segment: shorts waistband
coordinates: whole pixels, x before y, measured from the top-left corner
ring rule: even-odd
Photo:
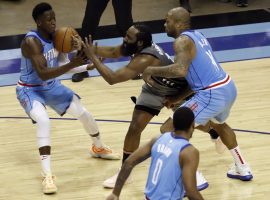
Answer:
[[[205,90],[217,88],[227,85],[231,80],[231,77],[227,74],[225,78],[221,80],[211,84],[208,86],[202,89],[203,90]]]
[[[44,86],[51,84],[53,81],[46,82],[43,84],[31,84],[23,83],[23,82],[19,80],[17,84],[21,86],[31,87],[35,87]]]

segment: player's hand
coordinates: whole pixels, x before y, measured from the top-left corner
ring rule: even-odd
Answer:
[[[143,79],[148,85],[153,86],[155,83],[151,76],[151,71],[147,68],[146,68],[143,73],[142,76]]]
[[[72,40],[71,42],[72,46],[72,49],[77,50],[78,50],[78,51],[82,49],[82,40],[80,36],[78,35],[73,35],[75,36],[71,36]]]
[[[92,59],[96,58],[95,51],[97,44],[96,42],[95,47],[92,42],[92,38],[90,34],[88,38],[86,36],[85,38],[85,42],[82,42],[82,44],[83,50],[86,56],[91,60],[94,60]]]
[[[86,64],[88,60],[83,51],[78,51],[77,55],[76,55],[72,58],[70,62],[73,66],[74,67],[76,67]]]
[[[119,197],[112,193],[105,199],[108,200],[119,200]]]

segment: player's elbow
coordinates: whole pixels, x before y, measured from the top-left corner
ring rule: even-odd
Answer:
[[[108,77],[107,81],[109,85],[113,85],[117,83],[118,83],[117,78],[117,77],[113,75],[109,77]]]
[[[114,85],[116,82],[111,79],[110,79],[108,80],[107,81],[109,85]]]

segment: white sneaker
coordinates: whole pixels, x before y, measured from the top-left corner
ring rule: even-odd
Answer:
[[[118,175],[120,171],[120,168],[117,173],[111,177],[107,179],[103,182],[103,187],[106,188],[113,189],[115,186]],[[125,183],[126,184],[130,183],[131,182],[130,177],[131,176],[129,176]]]
[[[207,181],[204,177],[201,172],[197,171],[196,170],[196,175],[197,187],[198,191],[200,191],[206,189],[209,185]]]
[[[47,174],[43,174],[43,179],[42,183],[43,191],[44,194],[50,194],[55,193],[57,192],[57,188],[55,184],[55,181],[56,177],[50,173],[45,173]]]
[[[196,170],[196,174],[197,190],[200,191],[206,189],[209,185],[207,181],[204,177],[201,172],[197,171]],[[184,197],[186,197],[186,193],[184,191]]]
[[[227,173],[227,177],[235,179],[239,179],[243,181],[250,181],[253,177],[250,167],[247,164],[239,166],[235,164],[233,164],[230,169],[229,169]]]
[[[219,154],[223,154],[224,152],[227,148],[226,146],[222,141],[220,137],[216,138],[218,139],[212,139],[212,140],[215,144],[215,148],[217,153]]]

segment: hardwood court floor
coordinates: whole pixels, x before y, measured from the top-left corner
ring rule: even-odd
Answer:
[[[78,121],[68,120],[52,120],[52,138],[53,150],[52,165],[54,172],[57,176],[58,194],[46,196],[41,193],[41,183],[39,157],[36,146],[35,128],[28,119],[0,118],[1,139],[0,144],[0,175],[1,179],[0,200],[99,200],[104,199],[109,194],[110,190],[103,189],[101,185],[103,181],[114,173],[120,165],[120,161],[106,161],[90,158],[87,152],[91,142]],[[253,169],[254,180],[250,182],[243,182],[236,180],[231,180],[226,177],[226,172],[232,161],[229,151],[222,155],[216,154],[208,135],[196,131],[191,141],[200,151],[200,168],[210,185],[207,190],[202,191],[203,196],[209,200],[269,199],[270,177],[270,160],[269,135],[244,132],[236,132],[242,152]],[[234,79],[238,88],[238,98],[233,108],[228,122],[233,128],[266,132],[270,132],[270,85],[269,80],[270,70],[269,65],[270,59],[260,59],[238,62],[234,62],[222,64],[225,69]],[[80,95],[85,106],[92,112],[96,119],[117,120],[130,120],[133,107],[132,102],[128,99],[132,95],[139,95],[142,81],[132,81],[110,86],[100,77],[88,79],[80,83],[73,83],[68,80],[62,82],[73,89]],[[124,137],[129,124],[121,122],[109,122],[99,121],[98,123],[104,142],[108,145],[121,153]],[[132,183],[125,186],[120,199],[138,200],[143,198],[143,190],[145,185],[149,161],[136,167],[132,174]],[[22,117],[26,116],[16,100],[15,93],[15,86],[0,87],[1,97],[0,117]],[[159,125],[149,124],[142,136],[142,143],[146,142],[149,138],[159,133]],[[158,117],[154,118],[153,122],[163,122],[171,113],[165,108]],[[51,117],[58,117],[55,113],[48,109]]]

